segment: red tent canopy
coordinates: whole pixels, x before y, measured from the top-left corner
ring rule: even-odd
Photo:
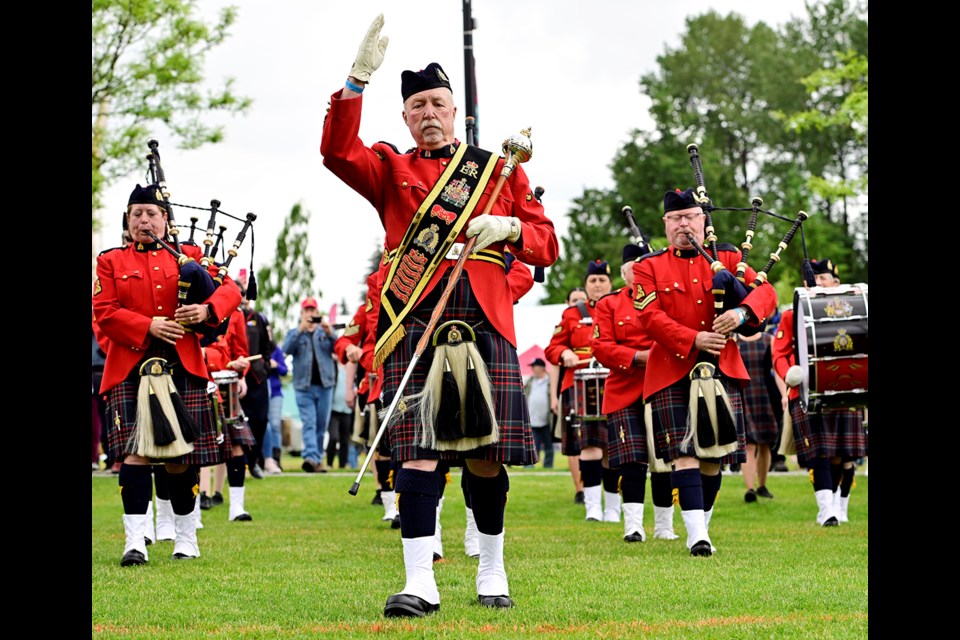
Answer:
[[[538,345],[535,344],[523,352],[518,354],[521,375],[525,377],[532,375],[530,364],[534,359],[539,358],[545,360],[545,356],[544,349]]]

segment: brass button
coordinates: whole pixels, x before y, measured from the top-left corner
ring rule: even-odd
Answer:
[[[157,256],[159,254],[155,251],[153,252],[152,253],[153,256]]]
[[[409,184],[405,181],[404,180],[401,184],[401,186],[405,187]]]
[[[679,283],[675,282],[674,285],[675,288],[679,286]]]
[[[618,324],[618,326],[623,326],[623,321],[619,321]]]
[[[665,287],[665,291],[667,291],[667,293],[670,289],[669,287]]]
[[[122,279],[126,280],[128,277],[127,275],[123,275],[122,278]]]
[[[702,321],[700,322],[701,326],[705,326],[705,321]]]
[[[697,303],[698,304],[702,304],[702,300],[699,300],[698,298]]]
[[[160,267],[156,266],[153,269],[156,271],[160,269],[158,268]]]
[[[159,285],[156,285],[157,290],[158,289],[162,289],[162,285],[161,284],[157,284]]]
[[[157,308],[158,310],[162,310],[163,308],[162,306],[158,306]]]
[[[447,166],[447,161],[443,160],[441,162],[442,167],[443,166]]]
[[[693,281],[693,283],[698,283],[698,279],[696,278],[694,278]]]

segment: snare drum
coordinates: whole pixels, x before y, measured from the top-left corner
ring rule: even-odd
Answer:
[[[222,404],[224,416],[228,423],[232,423],[242,420],[241,409],[239,394],[239,386],[240,380],[238,372],[234,371],[225,370],[213,372],[212,376],[218,387],[222,400]]]
[[[795,346],[798,363],[805,373],[800,398],[802,407],[809,412],[818,412],[823,408],[849,408],[866,406],[868,397],[868,284],[858,284],[833,287],[796,288],[794,296],[794,326]]]
[[[609,369],[600,367],[589,367],[574,371],[573,396],[574,400],[573,405],[575,419],[583,421],[597,421],[607,419],[601,411],[605,381],[609,373]]]

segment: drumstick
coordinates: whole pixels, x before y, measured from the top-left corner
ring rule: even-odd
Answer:
[[[248,361],[250,361],[262,358],[262,354],[255,354],[246,357]],[[239,361],[235,360],[228,363],[228,367],[231,367]]]

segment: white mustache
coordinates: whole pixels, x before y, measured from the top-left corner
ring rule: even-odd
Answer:
[[[421,132],[426,130],[427,128],[431,128],[442,129],[442,123],[438,120],[432,119],[423,121],[420,128]]]

